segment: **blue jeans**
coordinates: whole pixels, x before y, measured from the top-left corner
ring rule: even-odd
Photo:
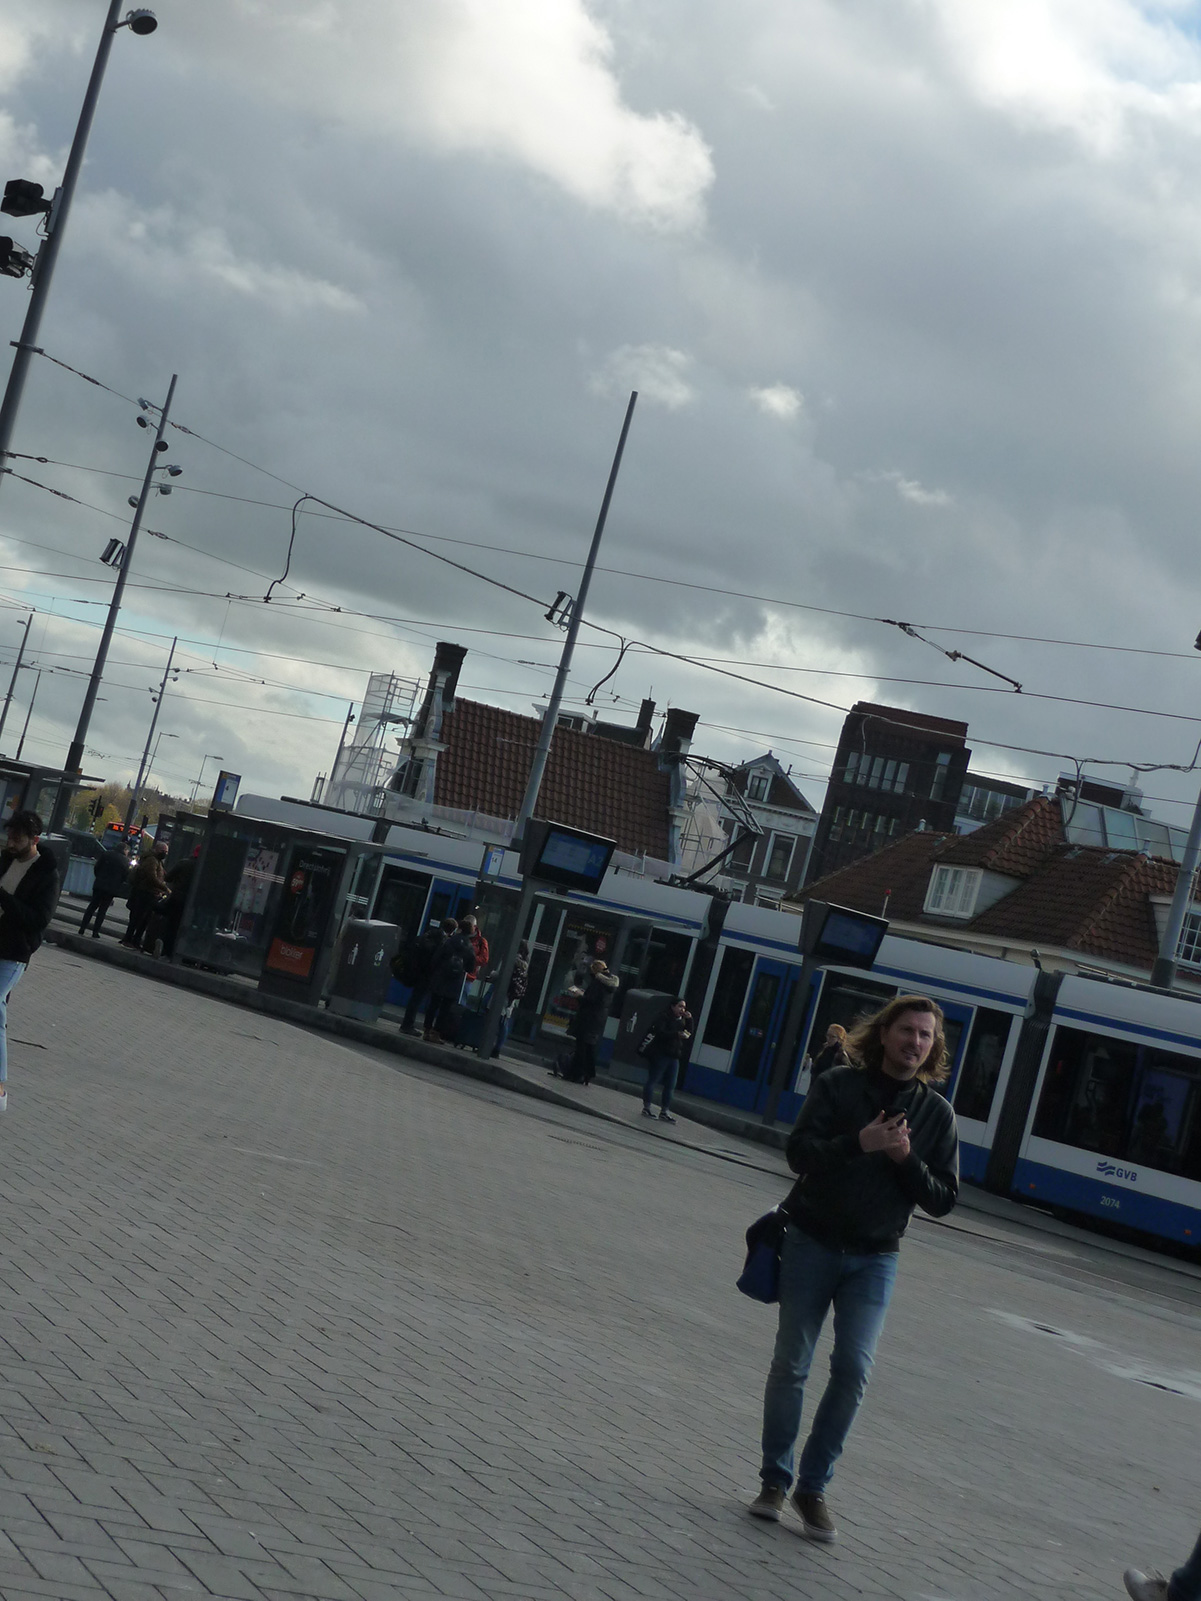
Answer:
[[[761,1479],[787,1490],[793,1481],[795,1445],[800,1425],[804,1390],[818,1336],[832,1304],[834,1311],[834,1339],[829,1379],[815,1415],[797,1472],[797,1488],[801,1493],[822,1494],[828,1485],[865,1391],[896,1276],[898,1259],[896,1252],[867,1255],[845,1253],[825,1247],[789,1223],[781,1255],[779,1329],[765,1391]]]
[[[651,1106],[655,1089],[662,1083],[661,1098],[661,1111],[669,1111],[676,1083],[678,1070],[678,1061],[675,1057],[656,1053],[649,1058],[647,1070],[647,1080],[643,1092],[643,1103],[648,1110]]]
[[[1184,1565],[1173,1573],[1169,1582],[1168,1595],[1170,1601],[1201,1601],[1201,1534],[1198,1539],[1190,1556]]]
[[[25,970],[25,963],[8,960],[0,960],[0,1085],[7,1082],[7,1057],[6,1018],[8,997]]]

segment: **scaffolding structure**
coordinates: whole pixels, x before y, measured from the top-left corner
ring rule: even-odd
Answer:
[[[396,748],[389,748],[389,739],[411,723],[421,686],[418,680],[383,672],[371,674],[351,737],[341,742],[331,773],[322,786],[323,803],[353,812],[371,815],[380,811],[387,781],[396,763]]]

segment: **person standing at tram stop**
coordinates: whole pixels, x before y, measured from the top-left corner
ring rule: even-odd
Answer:
[[[590,1086],[596,1070],[596,1048],[603,1036],[613,994],[620,986],[620,978],[610,973],[604,960],[596,959],[591,964],[589,981],[583,990],[571,1027],[575,1040],[574,1056],[561,1075],[570,1081]]]
[[[810,1090],[785,1149],[789,1166],[798,1177],[782,1207],[787,1219],[780,1264],[778,1332],[765,1391],[760,1494],[748,1509],[756,1517],[777,1521],[789,1497],[805,1387],[817,1339],[831,1306],[835,1315],[830,1374],[801,1456],[791,1503],[810,1539],[831,1543],[838,1535],[824,1495],[864,1394],[896,1277],[899,1243],[917,1206],[936,1218],[950,1213],[958,1195],[958,1140],[954,1114],[947,1100],[930,1086],[946,1078],[947,1060],[943,1012],[926,997],[900,996],[855,1028],[847,1044],[855,1065],[828,1069]]]
[[[168,889],[163,866],[167,853],[166,843],[156,843],[140,856],[131,874],[128,900],[129,920],[126,934],[120,943],[129,948],[140,949],[152,916],[160,900],[166,897]]]
[[[654,1023],[646,1049],[647,1077],[643,1092],[643,1117],[654,1118],[653,1099],[656,1087],[661,1087],[659,1120],[669,1123],[677,1121],[671,1114],[671,1103],[681,1060],[686,1053],[692,1034],[692,1019],[683,997],[677,997]]]
[[[59,871],[53,853],[38,843],[44,827],[36,811],[18,810],[6,824],[6,847],[0,854],[0,1112],[7,1111],[7,1042],[6,1031],[8,998],[41,942],[59,896]]]
[[[824,1046],[810,1062],[810,1088],[821,1075],[832,1067],[850,1065],[846,1049],[847,1032],[841,1025],[831,1024],[827,1031]]]

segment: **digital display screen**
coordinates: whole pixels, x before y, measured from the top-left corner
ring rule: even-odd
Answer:
[[[523,853],[522,871],[537,879],[553,883],[563,888],[579,890],[593,894],[598,891],[609,865],[615,846],[613,841],[561,825],[536,823],[530,827],[545,831],[531,843],[531,851],[528,856]]]
[[[544,868],[564,871],[572,875],[598,879],[603,876],[612,849],[607,843],[590,841],[552,830],[540,855],[540,865]]]
[[[832,909],[826,920],[821,933],[821,945],[826,949],[836,949],[847,953],[873,958],[881,940],[881,929],[876,922],[852,917],[844,913]]]

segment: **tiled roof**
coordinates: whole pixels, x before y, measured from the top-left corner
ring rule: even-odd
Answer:
[[[1058,801],[1041,795],[1022,806],[1011,810],[971,833],[953,838],[939,858],[949,865],[981,867],[992,872],[1023,878],[1033,872],[1064,839],[1062,814]]]
[[[888,916],[914,921],[921,915],[935,852],[949,837],[929,831],[915,831],[896,839],[878,851],[828,875],[807,886],[801,899],[816,898],[879,916],[887,898]]]
[[[601,737],[559,727],[554,736],[535,814],[615,839],[620,851],[669,858],[669,778],[653,753]],[[443,718],[441,741],[448,747],[437,755],[434,804],[511,820],[518,814],[541,724],[537,719],[460,698]]]
[[[1058,804],[1041,797],[967,836],[947,836],[926,831],[907,834],[883,849],[808,886],[802,898],[816,897],[880,916],[887,896],[887,916],[893,920],[1068,950],[1146,970],[1157,955],[1157,935],[1150,897],[1172,895],[1178,870],[1175,863],[1130,852],[1074,846],[1064,839]],[[976,867],[1022,879],[1009,893],[969,921],[930,917],[923,910],[931,872],[940,864]]]

